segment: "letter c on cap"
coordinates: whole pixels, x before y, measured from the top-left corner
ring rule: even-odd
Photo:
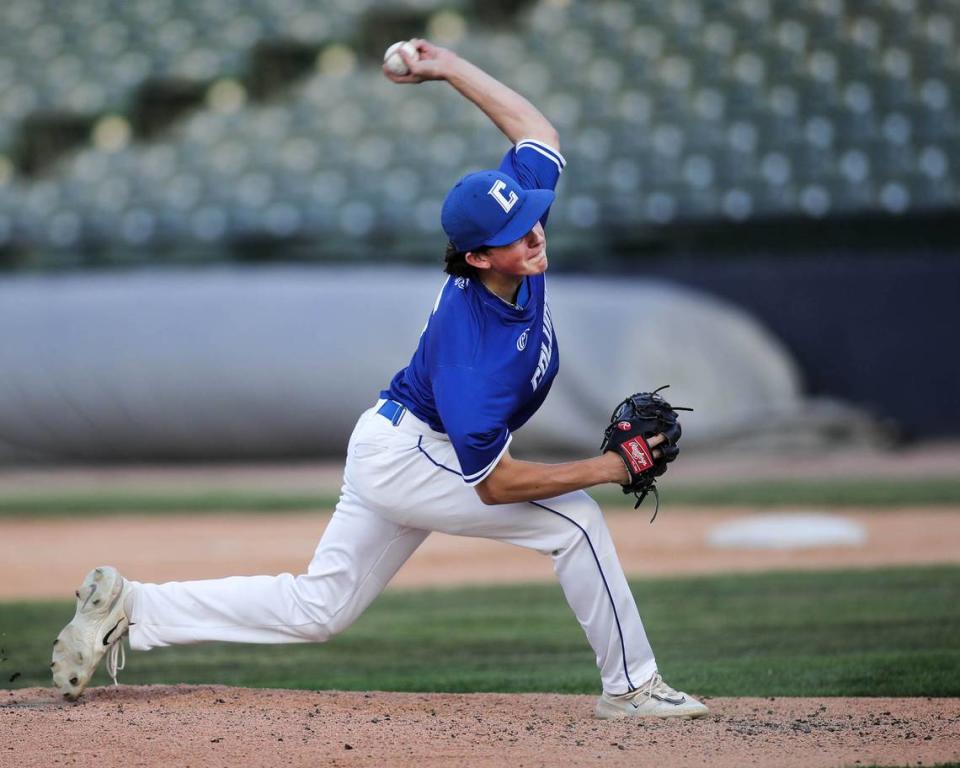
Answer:
[[[496,180],[488,192],[506,213],[509,213],[518,200],[518,196],[515,191],[510,191],[509,197],[505,198],[502,193],[506,187],[506,183],[502,180]]]

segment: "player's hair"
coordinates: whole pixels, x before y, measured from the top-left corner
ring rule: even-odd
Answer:
[[[458,250],[451,240],[447,245],[444,260],[444,271],[448,274],[456,277],[477,278],[477,271],[474,267],[467,263],[465,257],[467,252],[484,253],[488,251],[488,247],[480,247],[465,251]]]

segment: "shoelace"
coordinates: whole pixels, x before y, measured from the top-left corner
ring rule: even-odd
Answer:
[[[679,695],[679,693],[666,684],[659,673],[655,673],[653,677],[645,684],[624,696],[628,700],[632,700],[638,697],[653,698],[655,695],[662,699],[676,699]]]
[[[655,673],[647,685],[637,691],[643,693],[649,698],[657,697],[659,699],[674,703],[683,698],[678,692],[666,684],[659,673]]]
[[[117,676],[118,672],[125,668],[125,650],[122,637],[108,649],[106,661],[106,669],[108,674],[112,679],[115,686],[118,685]]]
[[[660,674],[656,673],[651,679],[647,687],[646,695],[651,696],[655,693],[661,695],[675,693],[663,680]]]

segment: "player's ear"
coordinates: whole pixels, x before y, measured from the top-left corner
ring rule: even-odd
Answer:
[[[466,263],[477,269],[487,269],[491,268],[488,253],[485,249],[474,251],[467,251],[464,256]]]

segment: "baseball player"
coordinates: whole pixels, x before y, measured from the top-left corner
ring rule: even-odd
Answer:
[[[154,584],[125,580],[112,566],[93,569],[78,590],[76,615],[54,642],[53,681],[69,700],[79,697],[104,655],[113,680],[124,662],[121,637],[128,634],[132,650],[211,641],[258,643],[322,642],[349,627],[432,531],[489,538],[530,548],[551,557],[565,596],[596,655],[603,688],[594,713],[601,718],[633,716],[698,717],[708,713],[702,702],[669,687],[658,674],[656,662],[601,511],[584,488],[630,479],[623,457],[612,451],[586,460],[555,464],[520,461],[510,455],[511,436],[537,411],[549,392],[559,366],[558,342],[546,296],[547,242],[544,230],[564,163],[556,130],[530,102],[468,61],[424,40],[413,40],[417,55],[402,54],[410,72],[385,75],[400,85],[443,80],[484,113],[512,144],[497,168],[469,174],[455,183],[442,206],[441,225],[449,240],[444,264],[447,274],[408,367],[398,372],[373,407],[361,415],[349,441],[341,498],[305,573]],[[648,441],[655,459],[663,435]]]

